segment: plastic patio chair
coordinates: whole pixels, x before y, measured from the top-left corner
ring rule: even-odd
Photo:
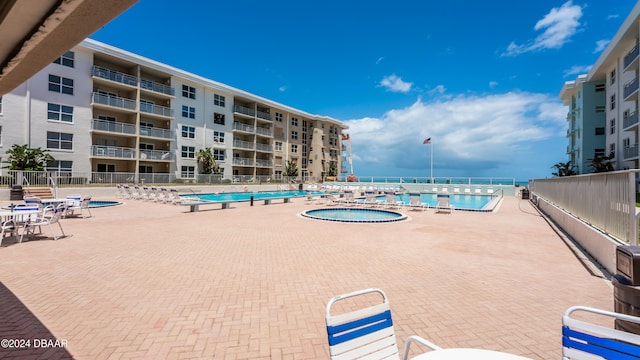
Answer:
[[[51,232],[55,241],[60,237],[66,236],[59,221],[66,212],[66,205],[67,204],[63,203],[58,205],[56,208],[46,207],[41,216],[34,220],[27,221],[24,225],[24,230],[20,238],[21,243],[25,234],[28,236],[35,234],[35,229],[37,226],[41,233],[41,226],[47,226]],[[53,228],[53,224],[58,224],[61,232],[61,236],[56,235],[56,233]]]
[[[387,295],[381,289],[371,288],[336,296],[329,301],[326,308],[326,321],[331,360],[341,359],[400,359]],[[332,307],[337,302],[349,298],[366,295],[376,293],[382,297],[382,302],[377,304],[349,312],[337,314],[331,314]],[[406,343],[403,360],[407,359],[409,345],[413,342],[417,342],[430,348],[440,349],[435,345],[415,335]]]

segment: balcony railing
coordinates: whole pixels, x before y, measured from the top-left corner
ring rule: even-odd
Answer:
[[[98,66],[93,66],[92,71],[92,76],[112,81],[131,86],[137,86],[137,77],[127,74],[119,72]]]
[[[236,130],[252,133],[254,132],[254,127],[250,125],[239,122],[234,122],[233,125],[233,129]]]
[[[141,102],[140,105],[140,111],[142,112],[154,114],[167,117],[173,117],[173,109],[162,106],[155,104],[143,102]]]
[[[141,79],[140,85],[142,89],[144,89],[164,94],[174,96],[175,94],[175,89],[170,86],[152,81],[151,80]]]
[[[256,150],[267,152],[272,152],[272,146],[267,144],[256,143],[255,146],[256,146]]]
[[[256,127],[256,133],[262,135],[269,136],[273,136],[273,130],[272,130],[269,128],[260,127]]]
[[[137,150],[133,148],[115,147],[111,146],[107,146],[93,145],[91,148],[91,156],[104,157],[115,158],[134,159]]]
[[[629,52],[624,58],[624,66],[625,70],[636,58],[638,58],[639,53],[640,53],[638,44],[636,44],[633,49],[629,51]]]
[[[234,165],[245,166],[253,166],[254,162],[255,161],[251,158],[244,158],[234,157],[233,160],[232,164]]]
[[[623,149],[623,157],[625,160],[633,158],[637,158],[639,154],[638,148],[638,144],[634,144],[634,145]]]
[[[256,159],[256,166],[261,167],[272,167],[273,165],[273,161],[269,160]]]
[[[97,119],[93,119],[92,124],[92,129],[95,130],[124,134],[136,134],[136,129],[135,125],[126,123],[110,121],[103,120]]]
[[[174,160],[174,158],[173,153],[168,151],[154,150],[139,150],[140,155],[140,160]]]
[[[239,148],[250,149],[254,149],[254,143],[252,142],[250,142],[239,140],[234,139],[233,142],[233,147]]]
[[[92,103],[102,104],[114,107],[132,110],[136,110],[136,102],[130,99],[109,95],[98,93],[92,93]]]
[[[638,124],[639,116],[638,118],[638,113],[639,112],[635,111],[623,119],[623,128],[625,128],[625,129]]]
[[[624,89],[623,93],[625,99],[632,95],[632,94],[638,90],[639,84],[639,80],[637,76],[635,78],[624,85]]]
[[[233,112],[239,113],[251,116],[255,116],[255,111],[252,109],[238,105],[234,105],[233,108]]]
[[[271,114],[264,112],[257,111],[257,117],[263,119],[268,120],[272,120],[272,118]]]
[[[171,130],[152,127],[141,127],[140,130],[140,136],[154,137],[166,139],[171,139],[172,137],[172,132]]]

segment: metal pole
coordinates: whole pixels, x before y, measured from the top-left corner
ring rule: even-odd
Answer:
[[[433,141],[431,141],[430,146],[430,173],[431,181],[432,185],[434,183],[433,174]]]

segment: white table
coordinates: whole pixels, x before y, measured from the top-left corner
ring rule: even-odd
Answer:
[[[16,211],[6,210],[0,210],[0,218],[5,221],[9,221],[13,219],[16,231],[16,236],[20,236],[20,240],[22,240],[22,235],[19,230],[24,227],[25,222],[28,217],[39,214],[42,210],[20,210]]]
[[[410,360],[451,360],[455,359],[458,360],[463,359],[486,360],[532,360],[528,358],[516,355],[491,350],[467,348],[445,348],[447,349],[436,350],[425,353],[412,358]]]

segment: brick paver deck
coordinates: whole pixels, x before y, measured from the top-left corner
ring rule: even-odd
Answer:
[[[65,232],[72,235],[57,241],[38,240],[17,244],[8,238],[0,249],[0,338],[66,340],[67,348],[0,349],[0,357],[103,359],[137,358],[152,359],[328,359],[324,314],[327,301],[334,295],[370,287],[381,287],[389,296],[400,347],[408,335],[418,334],[444,347],[477,347],[510,352],[536,359],[560,358],[560,317],[568,307],[579,304],[612,310],[613,304],[611,285],[588,272],[553,230],[526,201],[506,197],[497,213],[472,213],[436,214],[432,211],[410,213],[411,221],[381,224],[346,224],[312,220],[296,216],[300,211],[317,205],[306,205],[302,198],[291,204],[236,204],[230,209],[188,213],[188,208],[127,199],[126,205],[93,210],[94,218],[62,220]]]

